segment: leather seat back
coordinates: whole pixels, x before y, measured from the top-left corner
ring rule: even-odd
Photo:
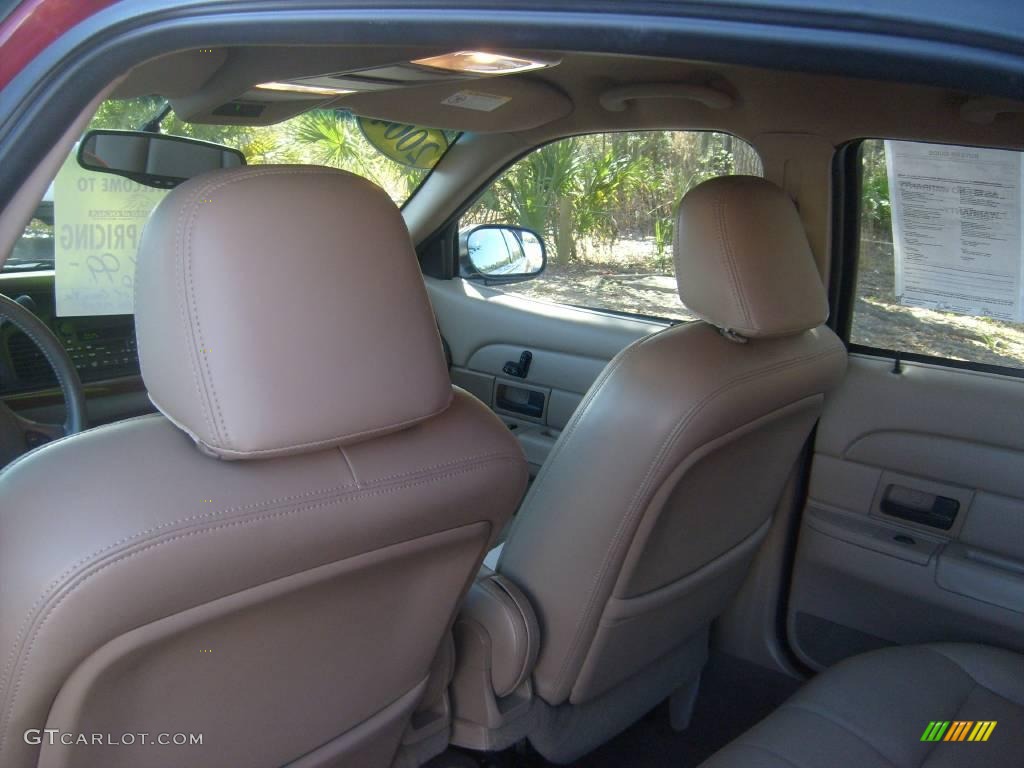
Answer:
[[[214,172],[185,183],[168,195],[146,224],[137,273],[136,319],[143,376],[160,414],[101,427],[45,446],[14,463],[0,477],[0,644],[6,661],[0,681],[0,765],[57,768],[205,765],[272,766],[391,765],[461,599],[486,549],[520,500],[526,481],[525,460],[505,426],[481,403],[450,385],[433,317],[407,232],[396,208],[380,188],[345,172],[307,167],[266,166]],[[46,728],[73,734],[200,734],[183,744],[26,742],[25,730]]]
[[[771,183],[751,176],[710,180],[691,191],[680,206],[676,230],[676,270],[682,301],[705,321],[676,326],[632,344],[607,366],[565,429],[520,510],[497,565],[497,571],[521,587],[535,605],[541,628],[541,647],[534,677],[537,694],[551,707],[590,707],[576,739],[564,718],[530,739],[549,760],[570,760],[607,729],[623,727],[695,675],[704,662],[707,628],[738,588],[769,525],[785,481],[821,410],[824,394],[840,380],[845,368],[845,348],[823,324],[827,315],[826,297],[796,210],[785,194]],[[654,682],[635,683],[646,675]]]

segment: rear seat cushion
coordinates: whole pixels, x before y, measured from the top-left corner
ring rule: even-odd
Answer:
[[[701,768],[944,768],[948,766],[984,766],[991,768],[1024,766],[1024,656],[990,647],[966,644],[937,644],[889,648],[848,659],[818,676],[778,710],[706,761]],[[920,741],[930,721],[980,721],[998,721],[987,742],[926,742]]]

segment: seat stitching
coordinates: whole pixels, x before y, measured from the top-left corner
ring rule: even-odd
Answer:
[[[802,704],[789,702],[782,706],[786,708],[801,710],[826,720],[841,728],[872,749],[877,755],[894,768],[898,768],[898,764],[882,752],[879,747],[874,744],[848,724],[842,720],[823,711],[818,710]]]
[[[381,488],[373,486],[345,491],[304,507],[300,505],[259,517],[252,517],[220,523],[174,536],[152,544],[145,543],[159,538],[161,532],[175,523],[161,525],[131,537],[135,545],[146,545],[122,554],[94,571],[83,576],[83,572],[98,564],[94,558],[117,546],[120,542],[107,547],[86,559],[93,562],[81,561],[64,573],[69,576],[77,569],[77,582],[65,586],[65,591],[46,611],[32,633],[32,638],[23,654],[17,649],[26,629],[34,622],[27,619],[39,618],[39,611],[54,594],[54,584],[36,601],[16,639],[9,656],[10,678],[5,675],[4,698],[10,697],[10,703],[4,714],[0,731],[0,755],[5,748],[8,727],[33,646],[48,618],[61,602],[83,583],[110,566],[147,550],[184,537],[256,521],[273,519],[328,506],[347,500],[368,498],[392,493],[408,488],[431,484],[440,480],[467,473],[487,464],[500,460],[518,458],[513,455],[497,452],[483,456],[437,466],[454,467],[462,462],[463,466],[449,472]],[[181,522],[189,523],[205,518],[219,517],[229,512],[250,509],[265,509],[275,502],[263,502],[187,518]],[[11,692],[7,688],[18,666],[22,669]],[[312,492],[285,499],[298,500],[316,493]],[[338,488],[351,488],[351,485],[343,485]],[[20,660],[11,666],[15,658]]]
[[[583,616],[577,626],[577,631],[572,645],[563,662],[558,679],[560,684],[572,655],[576,653],[578,646],[582,640],[582,631],[596,605],[596,589],[610,565],[613,553],[616,549],[619,541],[638,510],[639,500],[645,496],[648,486],[664,458],[687,425],[707,404],[726,391],[752,378],[780,373],[818,359],[841,353],[845,356],[845,348],[840,348],[798,358],[755,370],[725,382],[710,392],[687,412],[682,415],[660,448],[632,499],[607,551],[600,570],[592,583],[589,600]]]
[[[110,425],[102,425],[46,443],[23,455],[9,464],[0,473],[0,481],[14,467],[30,456],[42,453],[48,449],[59,443],[65,444],[79,439],[101,429],[107,429]],[[4,690],[8,680],[8,675],[17,649],[31,618],[32,613],[39,604],[41,597],[31,607],[16,636],[0,677],[0,690]],[[153,418],[154,414],[146,414],[119,421],[118,426],[125,423],[149,418]],[[56,586],[56,582],[51,587]]]
[[[0,729],[0,755],[7,744],[7,730],[34,645],[47,621],[62,602],[84,584],[98,574],[119,563],[136,557],[147,551],[187,538],[213,532],[291,516],[298,513],[331,506],[345,500],[369,498],[386,495],[407,489],[431,484],[449,478],[469,473],[485,465],[501,459],[514,459],[518,457],[508,454],[495,454],[491,458],[474,460],[463,467],[438,475],[371,491],[359,490],[346,493],[305,506],[297,506],[265,514],[217,523],[206,527],[177,533],[162,540],[152,536],[148,543],[140,541],[141,547],[124,553],[104,564],[90,563],[89,566],[100,566],[86,574],[85,569],[77,575],[77,581],[70,585],[47,610],[36,627],[22,661],[19,665],[21,669]]]
[[[731,277],[730,286],[735,302],[747,325],[751,325],[751,319],[742,285],[738,268],[728,235],[728,229],[725,222],[725,201],[718,197],[715,202],[714,210],[718,232],[718,239],[720,250],[725,256],[725,261]]]
[[[286,167],[266,168],[240,171],[226,179],[214,179],[191,190],[181,206],[176,224],[175,249],[175,271],[181,273],[181,283],[177,287],[179,311],[186,336],[186,346],[188,341],[187,335],[191,332],[192,346],[186,352],[205,419],[211,433],[220,443],[227,445],[230,439],[226,423],[215,388],[209,358],[204,358],[210,396],[206,397],[200,383],[195,357],[198,348],[204,347],[200,322],[195,306],[196,302],[191,267],[192,256],[191,239],[194,223],[200,210],[199,197],[244,180],[263,176],[306,175],[334,175],[339,173],[355,178],[362,178],[348,172],[321,168]],[[186,316],[184,291],[187,286],[193,303]],[[212,406],[216,408],[222,430],[218,430],[211,411]],[[188,232],[187,246],[183,251],[184,229]],[[320,445],[327,441],[303,444],[301,447]],[[242,455],[258,454],[258,451],[238,451]],[[190,205],[192,209],[186,217],[186,210]]]
[[[191,330],[190,316],[192,311],[186,309],[184,262],[178,255],[182,250],[181,244],[185,222],[185,215],[178,214],[175,229],[174,261],[175,283],[175,291],[182,329],[182,339],[185,344],[185,354],[189,364],[204,420],[211,434],[216,436],[217,430],[212,418],[207,401],[204,395],[199,375],[193,355],[195,351],[195,344],[194,337],[190,348],[189,337]],[[195,199],[203,188],[201,187],[189,192],[185,202]]]
[[[193,347],[191,353],[205,370],[204,382],[207,388],[212,407],[215,411],[220,429],[213,432],[222,445],[230,445],[230,435],[217,393],[208,355],[204,354],[200,355],[198,350],[206,348],[196,296],[193,269],[194,252],[192,246],[196,222],[201,208],[197,194],[190,199],[191,209],[188,214],[184,241],[183,268],[189,295],[189,311],[193,332]],[[204,185],[200,191],[204,194],[208,194],[223,185]]]
[[[197,522],[204,519],[216,519],[233,513],[266,508],[328,494],[363,488],[371,489],[392,481],[400,480],[417,475],[443,469],[476,460],[482,460],[507,456],[501,452],[494,452],[477,457],[465,457],[379,478],[367,486],[360,486],[357,482],[348,483],[243,505],[239,505],[162,523],[113,542],[80,559],[67,568],[47,587],[30,608],[16,637],[3,672],[4,686],[9,682],[7,676],[23,635],[30,624],[37,609],[64,580],[83,565],[123,545],[138,541],[173,527]],[[152,418],[152,413],[133,419]],[[105,425],[94,429],[104,429]]]
[[[132,308],[133,314],[139,305],[138,298],[139,287],[138,272],[138,254],[141,250],[141,241],[145,234],[148,219],[143,225],[140,235],[140,246],[136,251],[136,270],[132,280]],[[139,361],[141,375],[142,346],[143,346],[139,337],[137,324],[133,315],[133,329],[136,339],[136,357]]]
[[[334,446],[340,443],[397,431],[435,417],[446,411],[451,405],[451,398],[438,410],[400,422],[387,424],[362,431],[313,441],[263,449],[252,449],[244,450],[222,446],[213,445],[193,435],[200,443],[215,453],[225,454],[233,456],[257,456],[265,454],[280,454],[284,452]],[[187,427],[181,426],[184,431],[188,432]]]
[[[789,327],[776,329],[772,328],[772,332],[763,336],[768,338],[795,334],[807,330],[806,322],[801,322]],[[752,327],[750,328],[734,328],[730,329],[738,332],[745,331],[750,335],[763,334],[763,330]]]
[[[664,458],[687,425],[713,400],[728,390],[753,378],[772,375],[838,354],[847,355],[844,347],[820,352],[757,369],[725,382],[707,394],[702,400],[681,416],[655,456],[631,501],[610,543],[597,574],[592,582],[584,612],[577,624],[573,641],[562,662],[556,681],[556,687],[564,686],[569,666],[583,641],[583,632],[597,605],[598,587],[611,565],[620,540],[630,526],[639,509],[639,502],[647,493],[648,488]]]
[[[642,338],[631,344],[619,353],[604,369],[577,408],[567,427],[559,437],[533,483],[521,506],[520,512],[514,518],[506,540],[511,540],[526,517],[522,511],[530,508],[530,502],[545,481],[555,460],[562,452],[597,397],[615,372],[647,341],[668,332],[675,328],[671,326],[658,332]],[[575,650],[575,640],[556,677],[556,687],[561,687],[567,660]],[[504,549],[494,567],[499,570],[505,555]]]
[[[337,449],[348,469],[352,477],[353,483],[357,487],[360,483],[354,468],[343,446],[339,445]]]

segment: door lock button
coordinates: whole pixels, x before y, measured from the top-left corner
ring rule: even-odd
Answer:
[[[524,379],[527,377],[532,361],[533,356],[530,351],[523,351],[518,362],[513,361],[509,361],[505,363],[502,370],[506,375],[517,378]]]

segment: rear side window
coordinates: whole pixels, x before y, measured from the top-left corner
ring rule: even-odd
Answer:
[[[970,147],[871,139],[861,144],[862,173],[858,263],[850,341],[855,345],[969,363],[1024,369],[1024,241],[1022,237],[1022,168],[1020,152]]]

